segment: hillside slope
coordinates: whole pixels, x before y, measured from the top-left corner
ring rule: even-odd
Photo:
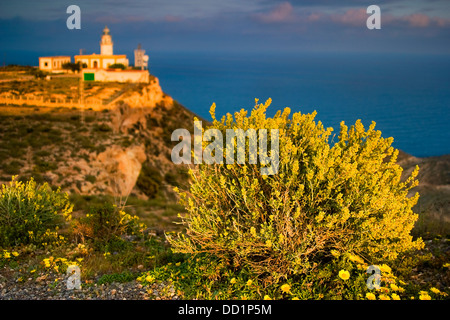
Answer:
[[[32,176],[39,182],[46,181],[69,192],[89,195],[106,194],[125,196],[132,194],[143,197],[154,197],[159,193],[170,194],[173,185],[178,185],[186,182],[186,169],[173,164],[170,157],[172,148],[171,133],[177,128],[192,129],[194,114],[180,105],[162,91],[156,78],[149,85],[125,85],[116,89],[122,93],[115,96],[109,107],[99,111],[60,107],[20,106],[0,106],[0,179],[2,183],[10,181],[11,175],[18,175],[22,179],[27,179]],[[101,92],[105,92],[104,84],[99,83],[90,86]],[[22,88],[22,94],[28,88],[40,88],[29,83]],[[56,88],[60,80],[53,80]],[[73,94],[72,90],[68,90],[69,94]]]

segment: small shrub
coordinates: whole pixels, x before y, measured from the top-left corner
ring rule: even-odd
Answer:
[[[120,283],[124,283],[132,281],[136,279],[137,275],[128,271],[125,271],[121,273],[110,274],[106,274],[100,277],[98,281],[97,282],[99,285],[111,283],[115,282]]]
[[[121,236],[130,235],[138,236],[143,232],[145,225],[139,222],[138,217],[126,213],[110,203],[106,203],[100,206],[92,206],[88,214],[84,218],[80,218],[78,221],[74,221],[73,232],[75,236],[83,240],[88,239],[92,240],[97,248],[108,251],[112,251],[111,245],[117,249],[124,245],[124,241],[122,241]]]
[[[110,69],[122,69],[122,70],[126,69],[126,66],[124,64],[118,63],[116,63],[109,66]]]
[[[162,176],[158,170],[152,167],[147,164],[144,164],[138,177],[136,184],[142,192],[151,198],[155,198],[158,193],[162,180]]]
[[[96,182],[96,176],[92,175],[86,175],[85,178],[85,180],[93,184]]]
[[[69,201],[67,194],[63,194],[58,190],[53,192],[47,183],[37,186],[33,178],[26,182],[17,181],[15,176],[8,185],[3,184],[0,193],[0,246],[6,246],[32,243],[38,245],[59,240],[57,233],[58,228],[62,225],[65,219],[70,219],[73,206]]]
[[[164,180],[168,183],[174,186],[179,186],[178,180],[176,175],[170,172],[167,172],[164,176]]]
[[[96,124],[94,125],[94,129],[95,131],[104,132],[108,132],[112,131],[112,129],[109,125],[105,123],[100,123],[102,124]]]
[[[167,237],[176,252],[185,253],[209,253],[225,261],[234,268],[248,268],[253,274],[270,282],[276,282],[280,279],[309,273],[313,270],[322,268],[335,259],[332,252],[336,252],[341,256],[352,254],[363,257],[368,264],[392,261],[409,250],[424,247],[420,238],[414,242],[410,233],[417,218],[412,209],[419,196],[408,197],[408,191],[416,185],[417,168],[405,182],[400,181],[402,170],[396,163],[398,151],[391,147],[392,138],[381,138],[381,132],[374,130],[375,122],[366,131],[359,120],[349,130],[343,122],[337,142],[330,146],[331,127],[325,130],[321,122],[314,122],[315,114],[294,113],[289,120],[289,109],[277,112],[273,118],[266,118],[265,112],[271,101],[255,107],[248,118],[245,110],[235,113],[235,117],[229,114],[220,121],[216,120],[212,109],[213,127],[221,131],[224,137],[227,129],[279,129],[279,169],[276,175],[262,177],[260,170],[264,164],[201,164],[196,171],[191,171],[192,182],[189,192],[180,192],[181,202],[186,206],[188,213],[182,221],[188,232]],[[222,161],[226,163],[226,151]]]
[[[17,160],[14,160],[3,166],[3,171],[7,174],[15,175],[19,174],[22,167],[23,167],[23,163]]]
[[[56,163],[49,161],[45,161],[39,158],[36,158],[35,161],[36,164],[33,169],[33,172],[38,173],[43,173],[49,171],[56,170],[58,166],[57,165]]]

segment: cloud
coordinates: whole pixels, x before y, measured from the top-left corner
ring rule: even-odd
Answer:
[[[169,14],[164,17],[164,21],[169,22],[179,22],[183,19],[179,16],[171,15]]]
[[[417,27],[428,27],[430,24],[431,19],[427,15],[419,13],[415,14],[413,14],[405,17],[404,20],[410,24],[410,26]]]
[[[445,28],[450,26],[450,19],[441,17],[432,17],[429,15],[422,13],[415,13],[407,15],[400,15],[400,16],[381,12],[381,21],[383,26],[422,28]],[[305,22],[317,22],[323,24],[332,23],[352,27],[365,27],[367,19],[371,14],[366,13],[366,8],[352,8],[340,13],[324,13],[319,11],[313,12],[301,19],[296,19]]]
[[[294,20],[294,16],[293,7],[289,2],[283,2],[267,13],[259,13],[254,15],[255,19],[259,21],[265,23],[289,22]]]
[[[450,26],[450,19],[446,18],[438,17],[431,17],[427,15],[420,13],[415,13],[417,14],[413,14],[400,18],[399,20],[406,22],[409,26],[418,28],[437,27],[446,28],[444,27]]]
[[[361,8],[357,9],[350,9],[345,12],[342,14],[331,14],[329,17],[331,21],[342,24],[354,26],[365,26],[366,21],[369,16],[366,11],[366,8]]]

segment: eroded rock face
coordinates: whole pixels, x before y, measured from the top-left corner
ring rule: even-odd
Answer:
[[[132,107],[140,108],[145,107],[150,108],[154,107],[158,104],[162,104],[167,107],[170,107],[173,103],[173,99],[169,96],[165,94],[160,86],[158,78],[154,77],[148,85],[144,87],[141,91],[131,91],[124,94],[118,98],[113,103],[113,104],[119,101],[124,104],[127,104]]]
[[[93,169],[99,172],[97,179],[98,185],[103,185],[106,192],[117,196],[125,196],[129,194],[135,185],[144,161],[146,160],[145,147],[142,145],[136,146],[132,146],[128,148],[124,148],[114,145],[98,155],[96,160],[92,164]]]

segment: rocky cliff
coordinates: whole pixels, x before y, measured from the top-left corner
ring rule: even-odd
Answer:
[[[101,111],[33,106],[1,106],[0,111],[0,121],[2,125],[0,129],[0,153],[3,157],[0,161],[0,181],[5,182],[10,180],[11,175],[19,175],[23,180],[32,176],[39,181],[46,181],[67,191],[83,194],[111,194],[119,196],[126,196],[133,192],[136,196],[151,197],[158,193],[170,194],[173,186],[186,183],[186,168],[174,165],[170,157],[172,147],[171,132],[177,128],[192,128],[194,114],[183,107],[163,92],[156,77],[148,84],[131,85],[127,84],[116,88],[112,101],[108,101],[108,107]],[[87,90],[105,92],[104,84],[92,84]]]

